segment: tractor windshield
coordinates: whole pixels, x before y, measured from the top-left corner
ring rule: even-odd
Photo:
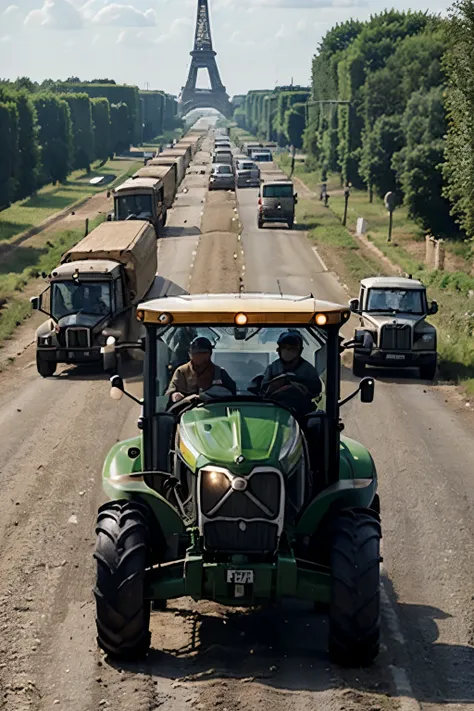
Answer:
[[[197,337],[202,348],[206,341],[212,345],[210,381],[219,379],[225,382],[225,378],[219,378],[219,369],[215,377],[213,366],[223,369],[235,384],[236,395],[248,395],[253,378],[262,375],[276,377],[283,370],[287,372],[298,371],[302,376],[302,382],[306,378],[310,381],[319,378],[321,394],[317,400],[319,408],[324,408],[326,386],[327,354],[328,333],[324,330],[314,327],[287,328],[283,327],[215,327],[198,326],[194,327],[163,327],[157,331],[157,409],[163,411],[168,405],[170,384],[177,369],[181,366],[190,363],[190,347]],[[299,346],[296,347],[297,360],[282,370],[278,352],[281,335],[291,330],[290,345],[302,341],[303,349],[298,360]],[[273,363],[272,370],[268,370]]]

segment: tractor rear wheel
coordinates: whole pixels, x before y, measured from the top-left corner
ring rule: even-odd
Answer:
[[[330,563],[332,580],[329,619],[330,626],[329,641],[329,653],[332,661],[343,666],[358,667],[370,666],[378,654],[380,642],[380,552],[381,527],[378,514],[368,509],[348,509],[340,512],[334,522],[331,545]]]
[[[145,570],[150,557],[150,536],[147,507],[138,502],[121,500],[107,503],[100,507],[96,527],[97,541],[94,556],[96,560],[96,585],[94,591],[96,602],[97,641],[100,647],[113,657],[123,659],[136,659],[146,656],[150,645],[150,602],[144,599]]]

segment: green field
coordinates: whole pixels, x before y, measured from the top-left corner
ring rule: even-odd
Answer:
[[[96,164],[91,173],[87,174],[83,171],[76,171],[70,175],[67,182],[63,184],[44,186],[36,195],[16,203],[0,213],[0,243],[10,241],[17,235],[38,225],[44,220],[80,200],[94,195],[104,190],[105,186],[93,187],[88,182],[94,177],[105,175],[109,180],[108,187],[114,184],[118,179],[122,180],[142,166],[142,161],[111,160],[101,167]]]

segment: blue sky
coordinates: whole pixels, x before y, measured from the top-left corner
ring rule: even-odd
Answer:
[[[197,0],[0,0],[0,77],[9,78],[26,75],[36,80],[47,78],[64,79],[71,75],[86,78],[109,77],[121,82],[165,90],[177,95],[186,79],[192,47]],[[375,0],[210,0],[212,33],[222,79],[230,95],[291,82],[309,84],[311,59],[322,36],[335,24],[351,17],[365,19],[385,6]],[[445,13],[451,3],[435,0],[428,4],[426,0],[392,0],[389,7]]]

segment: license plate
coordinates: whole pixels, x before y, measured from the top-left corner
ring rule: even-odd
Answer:
[[[395,360],[405,360],[405,355],[399,354],[387,354],[386,357],[386,359]]]
[[[227,583],[242,584],[252,584],[254,581],[254,570],[227,570]]]

